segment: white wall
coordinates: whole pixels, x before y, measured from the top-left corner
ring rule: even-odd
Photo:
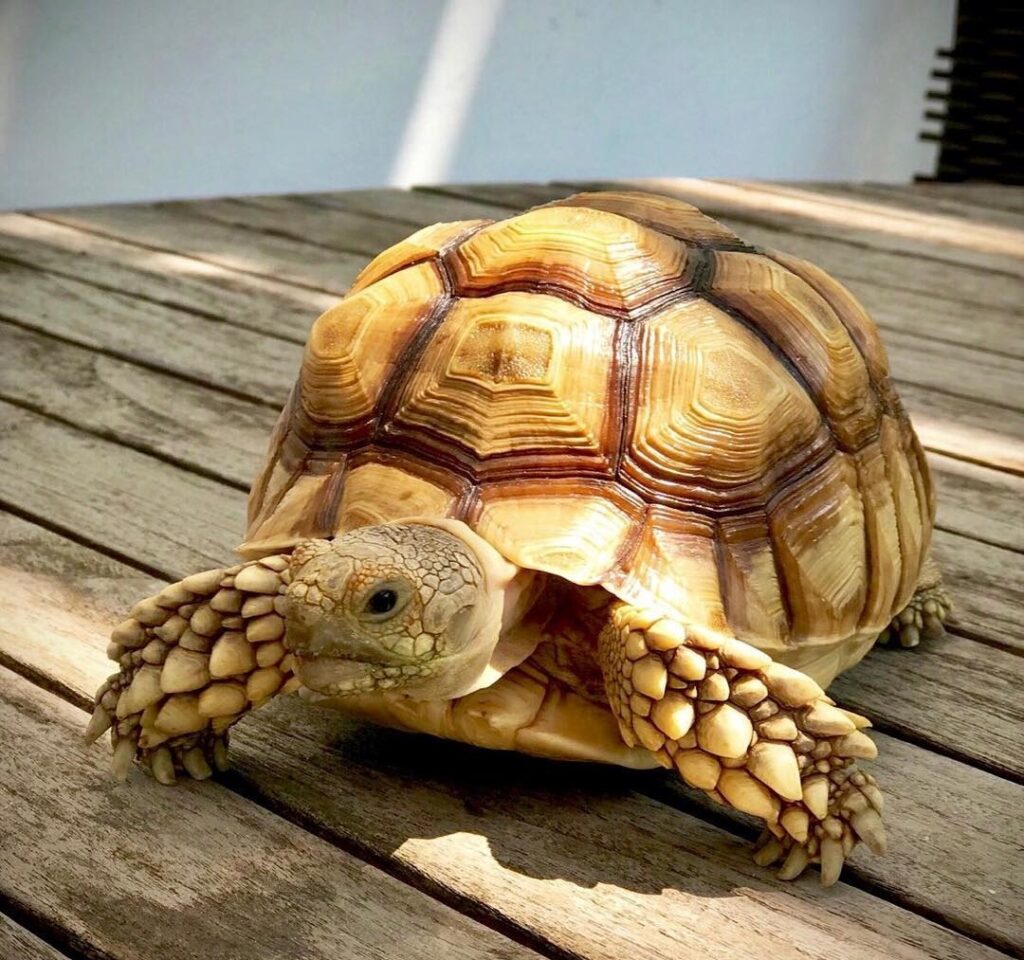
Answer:
[[[932,167],[934,151],[917,140],[934,49],[950,41],[955,0],[436,0],[172,0],[0,0],[0,208],[236,193],[302,191],[411,182],[675,175],[902,180]]]

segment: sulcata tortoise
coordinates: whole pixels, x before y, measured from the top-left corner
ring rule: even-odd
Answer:
[[[348,295],[313,324],[296,386],[271,437],[264,467],[252,486],[242,565],[195,574],[138,604],[113,634],[109,654],[121,667],[99,690],[89,737],[111,728],[115,775],[124,778],[137,758],[162,784],[225,767],[230,725],[274,696],[296,691],[373,722],[499,749],[642,768],[663,765],[718,802],[765,820],[755,859],[789,880],[819,862],[823,884],[833,884],[858,840],[883,853],[882,794],[855,760],[876,756],[865,718],[835,706],[822,690],[881,638],[914,645],[923,629],[940,633],[949,605],[929,556],[934,494],[922,449],[896,394],[876,328],[849,291],[807,261],[754,248],[690,205],[658,195],[583,193],[498,222],[469,221],[428,226],[379,255],[360,274]]]

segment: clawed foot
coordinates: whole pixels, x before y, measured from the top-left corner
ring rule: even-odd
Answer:
[[[124,672],[111,676],[97,692],[95,708],[85,734],[87,742],[95,742],[109,727],[113,752],[110,774],[118,781],[126,781],[135,760],[163,785],[175,785],[178,775],[186,775],[196,780],[208,779],[215,769],[222,772],[229,768],[227,729],[217,732],[210,728],[197,732],[163,739],[143,730],[142,713],[134,713],[120,720],[116,719],[117,704],[126,686]]]
[[[879,644],[909,648],[917,646],[922,636],[938,638],[945,634],[944,624],[952,608],[952,602],[941,584],[918,590],[906,608],[893,618],[890,624],[878,637]]]
[[[97,691],[94,711],[85,736],[92,743],[110,728],[113,751],[112,775],[125,780],[135,759],[161,783],[173,784],[182,773],[200,781],[227,767],[228,727],[275,695],[297,691],[300,682],[292,673],[292,658],[284,646],[284,595],[289,578],[287,557],[274,556],[229,568],[207,571],[171,585],[133,608],[130,618],[114,629],[107,655],[121,666]]]
[[[765,867],[783,861],[777,875],[782,880],[793,880],[800,876],[809,864],[820,863],[822,886],[831,886],[839,880],[843,865],[858,842],[863,841],[874,854],[883,855],[886,851],[886,837],[882,819],[883,797],[873,777],[861,771],[835,770],[829,777],[813,778],[804,783],[806,805],[820,805],[816,812],[822,818],[810,826],[806,812],[796,807],[784,811],[778,823],[770,823],[757,842],[753,858],[758,865]],[[819,793],[817,798],[807,796],[809,791]]]

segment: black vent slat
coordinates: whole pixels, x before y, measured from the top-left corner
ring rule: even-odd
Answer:
[[[936,50],[940,60],[930,77],[948,83],[948,90],[926,89],[924,119],[941,125],[941,133],[926,129],[920,136],[922,140],[940,144],[935,179],[948,181],[981,180],[1024,185],[1024,29],[1024,0],[958,0],[956,35],[953,45]]]

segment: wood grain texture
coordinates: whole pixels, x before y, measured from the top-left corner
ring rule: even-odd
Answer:
[[[0,914],[0,957],[21,960],[62,960],[66,956],[16,923],[4,914]]]
[[[354,254],[256,231],[247,231],[239,227],[141,205],[50,210],[37,214],[40,218],[82,228],[101,235],[135,243],[159,251],[167,251],[240,272],[272,277],[317,290],[342,294],[366,260],[365,254]]]
[[[302,344],[315,317],[336,302],[337,295],[308,289],[266,277],[239,272],[182,255],[152,250],[39,218],[18,214],[0,215],[0,256],[35,268],[210,317]]]
[[[932,214],[917,214],[862,202],[839,203],[808,190],[776,184],[667,178],[633,181],[638,189],[652,189],[672,195],[699,206],[712,216],[756,216],[761,222],[814,236],[845,240],[900,256],[972,266],[999,273],[1008,278],[1024,278],[1024,231],[986,225],[972,225],[960,219]]]
[[[920,257],[894,257],[892,252],[865,244],[859,237],[840,238],[827,231],[808,236],[782,217],[767,220],[759,215],[756,208],[723,210],[695,195],[676,190],[665,192],[700,206],[750,243],[767,248],[779,249],[815,263],[845,283],[859,280],[897,289],[910,290],[954,302],[987,306],[1019,314],[1021,310],[1021,280],[1017,277],[1005,277],[981,265],[966,265]],[[428,189],[442,195],[503,205],[510,210],[558,199],[574,191],[598,188],[619,190],[638,188],[636,180],[597,183],[581,182],[570,183],[448,186]],[[660,191],[648,182],[642,188]]]
[[[247,489],[263,457],[276,416],[272,408],[241,400],[175,377],[0,321],[0,346],[5,360],[0,370],[0,397],[134,448],[154,454]]]
[[[989,957],[991,952],[853,887],[841,886],[839,896],[823,893],[812,880],[783,886],[751,863],[745,841],[631,790],[654,780],[609,768],[555,764],[366,727],[298,702],[281,701],[246,720],[232,742],[239,777],[226,780],[336,839],[388,860],[429,888],[482,904],[531,936],[576,956],[612,959],[640,946],[645,957],[679,957],[694,938],[711,957],[827,957],[920,956]],[[901,815],[922,817],[903,848],[871,866],[873,872],[899,878],[891,891],[902,903],[950,895],[956,916],[972,916],[977,933],[996,942],[1019,943],[1024,935],[1013,882],[1018,853],[1000,830],[1014,817],[1023,789],[948,760],[938,772],[949,788],[939,797],[921,748],[896,743],[897,757],[886,774]],[[103,655],[106,615],[74,598],[98,567],[107,584],[93,595],[108,596],[120,565],[13,518],[0,518],[4,540],[18,539],[33,571],[0,598],[0,649],[8,660],[56,681],[81,700],[111,668]],[[77,623],[71,632],[55,604],[36,607],[60,619],[51,627],[37,619],[30,635],[23,624],[6,619],[26,593],[56,580],[49,567],[59,555],[61,604]],[[962,843],[976,844],[1002,872],[989,908],[977,913],[976,870],[962,868],[950,851]],[[984,822],[975,823],[963,800],[979,789],[989,793]],[[188,811],[211,783],[160,793],[173,805],[183,793]],[[135,775],[123,801],[130,804],[140,787],[147,802],[156,786]],[[962,833],[944,838],[942,823],[955,814]],[[127,589],[138,586],[136,574],[121,567]],[[106,761],[105,748],[97,746],[88,757]],[[18,550],[7,550],[4,563],[17,562]],[[855,871],[863,871],[868,857],[856,856]],[[907,860],[887,872],[895,855]]]
[[[271,406],[280,405],[287,395],[287,386],[298,370],[301,346],[159,304],[0,260],[0,296],[4,318],[78,344],[136,360],[173,374],[203,381]]]
[[[94,949],[124,958],[265,957],[362,957],[455,957],[528,958],[536,954],[215,784],[166,791],[153,781],[140,781],[127,790],[108,779],[104,754],[77,745],[83,712],[0,667],[0,725],[6,748],[0,759],[0,890]]]

